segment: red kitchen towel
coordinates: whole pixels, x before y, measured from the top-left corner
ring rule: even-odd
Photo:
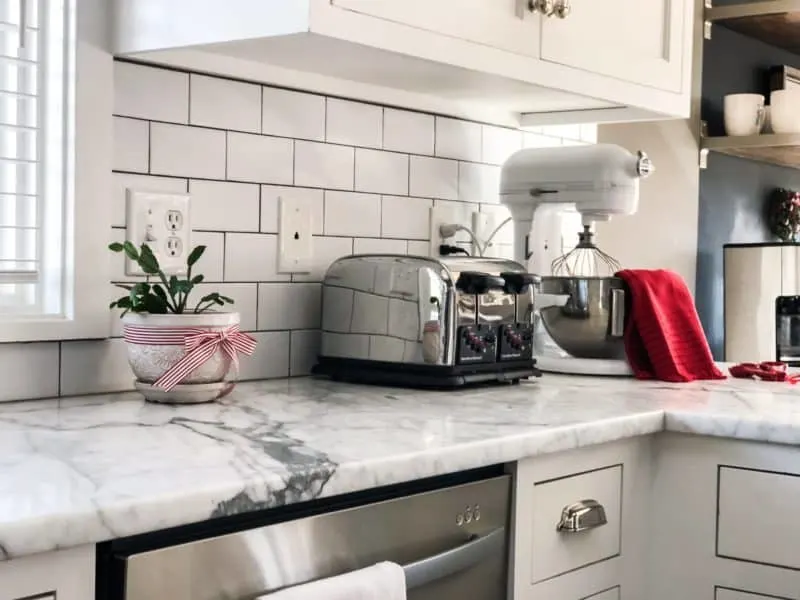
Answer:
[[[624,334],[624,342],[627,359],[637,379],[654,379],[671,382],[687,382],[696,380],[725,379],[725,375],[716,367],[707,341],[702,330],[692,297],[681,277],[673,272],[665,270],[623,270],[616,274],[627,284],[630,293],[629,312]]]

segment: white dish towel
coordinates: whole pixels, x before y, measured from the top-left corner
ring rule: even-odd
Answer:
[[[257,600],[406,600],[406,585],[404,571],[400,565],[389,562],[382,562],[367,568],[293,587],[261,597]]]

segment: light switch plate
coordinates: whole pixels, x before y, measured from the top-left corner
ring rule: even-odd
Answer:
[[[143,191],[129,188],[126,191],[127,225],[126,240],[132,242],[138,249],[144,242],[149,245],[165,274],[182,275],[186,273],[186,261],[191,250],[190,196],[186,194]],[[140,276],[145,274],[138,265],[126,257],[126,274]]]
[[[278,260],[278,273],[308,273],[311,269],[313,254],[312,229],[313,219],[310,203],[300,199],[281,196],[279,200]]]

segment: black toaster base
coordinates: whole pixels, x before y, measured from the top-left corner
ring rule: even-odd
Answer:
[[[312,374],[326,376],[334,380],[368,384],[433,389],[450,389],[479,384],[517,383],[522,379],[541,376],[541,372],[535,367],[535,361],[516,361],[512,362],[454,366],[434,365],[424,365],[329,357],[320,357],[312,370]]]

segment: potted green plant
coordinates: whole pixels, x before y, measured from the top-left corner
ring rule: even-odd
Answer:
[[[239,330],[240,316],[237,312],[223,312],[216,309],[233,304],[233,300],[216,292],[206,293],[195,302],[192,293],[204,279],[202,274],[193,274],[193,268],[205,252],[205,246],[197,246],[188,254],[185,277],[165,274],[151,248],[145,243],[138,248],[128,241],[108,245],[112,252],[123,253],[146,274],[146,281],[129,284],[115,284],[127,293],[111,303],[109,307],[121,309],[129,363],[136,378],[135,386],[148,400],[160,402],[191,403],[211,401],[230,392],[235,382],[226,380],[230,372],[238,373],[238,353],[253,354],[256,343],[253,338]]]

